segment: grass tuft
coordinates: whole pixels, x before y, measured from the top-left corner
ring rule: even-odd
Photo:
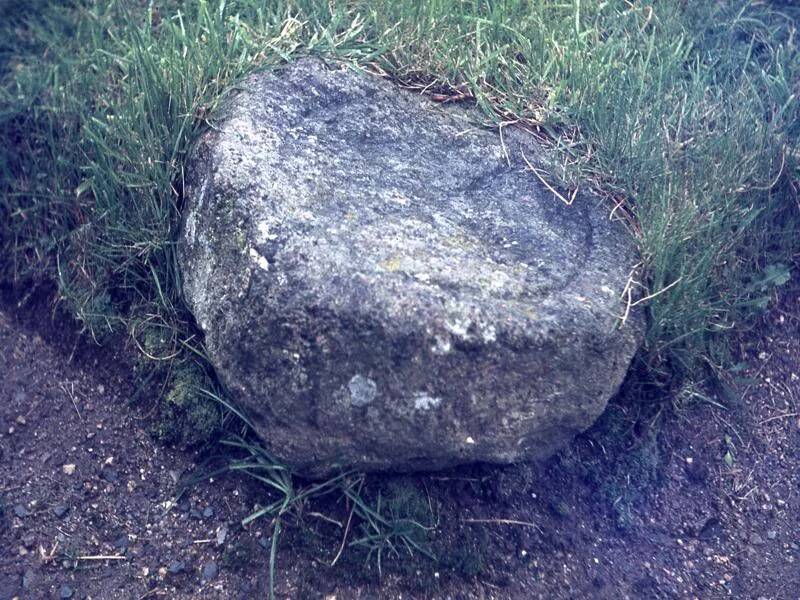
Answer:
[[[382,576],[382,563],[386,554],[398,559],[407,556],[422,555],[435,560],[430,547],[429,532],[435,528],[433,521],[433,509],[409,481],[392,481],[384,493],[379,490],[375,499],[371,503],[362,490],[363,479],[357,484],[349,485],[343,489],[345,495],[352,504],[354,513],[360,518],[359,533],[348,545],[367,551],[367,561],[375,560],[379,576]]]

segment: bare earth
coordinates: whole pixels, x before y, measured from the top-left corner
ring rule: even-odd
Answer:
[[[663,403],[618,399],[597,426],[574,442],[571,448],[544,465],[504,468],[477,467],[422,477],[373,478],[372,489],[411,489],[426,501],[431,521],[430,545],[439,562],[422,557],[384,555],[380,576],[373,555],[348,547],[335,567],[330,566],[340,547],[350,507],[336,497],[316,502],[288,523],[279,546],[275,594],[280,598],[452,598],[800,598],[800,407],[800,301],[790,296],[768,316],[762,332],[741,344],[740,388],[723,399],[727,411],[704,404],[674,411]],[[174,503],[178,481],[205,457],[165,447],[152,439],[148,397],[129,406],[135,386],[129,349],[102,349],[78,340],[43,309],[18,308],[7,300],[0,304],[0,547],[0,598],[266,598],[271,524],[262,519],[245,529],[239,524],[265,496],[264,490],[236,477],[198,484]]]

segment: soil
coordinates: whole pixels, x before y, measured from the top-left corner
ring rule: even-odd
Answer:
[[[800,598],[800,407],[800,298],[791,295],[765,318],[762,330],[741,343],[737,386],[711,392],[686,387],[666,401],[643,389],[629,390],[613,401],[600,423],[547,463],[503,468],[478,466],[424,476],[368,477],[364,495],[376,505],[380,493],[382,513],[420,522],[416,539],[436,560],[408,552],[396,537],[397,555],[384,546],[379,570],[376,551],[352,544],[368,533],[363,524],[349,518],[352,506],[335,493],[308,504],[285,519],[277,553],[274,594],[279,598],[436,598],[454,600],[477,598]],[[0,598],[263,598],[269,596],[269,560],[273,523],[261,518],[244,528],[240,521],[268,499],[268,492],[252,480],[232,474],[198,483],[179,496],[179,481],[202,470],[209,453],[165,447],[153,438],[154,416],[149,398],[131,404],[140,389],[131,350],[121,340],[101,348],[74,335],[71,325],[39,305],[20,307],[5,299],[0,309]]]

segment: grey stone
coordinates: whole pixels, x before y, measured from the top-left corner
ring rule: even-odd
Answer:
[[[31,569],[26,569],[23,574],[22,579],[22,586],[24,590],[30,590],[35,584],[37,580],[36,573]]]
[[[547,456],[592,424],[620,385],[641,339],[642,317],[637,311],[621,326],[621,293],[638,258],[630,235],[609,216],[610,208],[594,195],[578,195],[569,206],[546,188],[527,164],[541,164],[543,154],[530,135],[508,126],[499,132],[478,126],[476,109],[441,106],[375,76],[309,59],[246,79],[230,99],[215,127],[201,136],[188,164],[178,256],[185,298],[205,336],[206,348],[222,383],[247,413],[272,453],[304,475],[324,476],[343,466],[369,470],[431,470],[474,461],[508,463]]]
[[[177,561],[177,560],[170,563],[168,567],[168,571],[172,574],[177,574],[182,573],[185,569],[185,563],[182,561]]]
[[[105,467],[101,469],[100,477],[109,483],[115,483],[118,481],[119,477],[118,471],[109,467]]]
[[[203,580],[208,581],[214,579],[217,575],[219,571],[218,567],[216,563],[212,561],[210,561],[203,566],[202,571],[202,576]]]
[[[218,529],[216,533],[216,542],[217,546],[223,545],[227,537],[228,531],[228,527],[225,525],[221,525]]]
[[[122,535],[115,540],[113,544],[115,548],[121,551],[126,551],[129,545],[129,539],[127,535]]]

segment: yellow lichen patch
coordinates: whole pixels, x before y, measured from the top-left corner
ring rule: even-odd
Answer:
[[[391,272],[395,272],[401,269],[402,262],[401,257],[395,256],[381,262],[377,263],[379,268],[385,271]]]

